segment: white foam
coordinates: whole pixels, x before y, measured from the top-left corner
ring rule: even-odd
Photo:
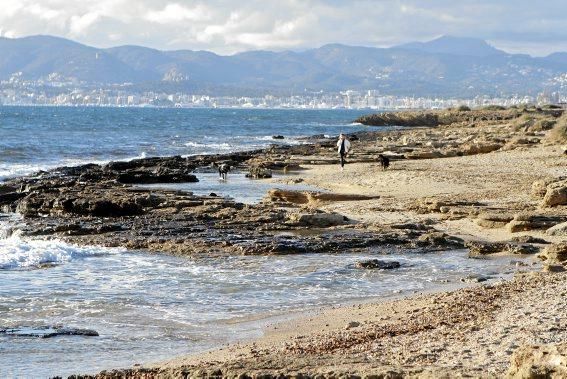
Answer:
[[[124,250],[121,249],[97,247],[88,246],[84,247],[74,246],[58,240],[28,240],[21,238],[17,235],[13,235],[6,239],[0,239],[0,270],[5,270],[22,269],[39,267],[46,264],[59,264],[91,256],[96,256],[113,254]]]
[[[201,143],[197,142],[189,141],[185,143],[184,142],[184,146],[189,147],[204,147],[212,149],[227,150],[229,150],[233,148],[233,146],[227,143]]]

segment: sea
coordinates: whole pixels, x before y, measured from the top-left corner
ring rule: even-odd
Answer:
[[[177,257],[145,251],[129,251],[121,248],[79,247],[61,241],[21,237],[17,227],[25,221],[16,215],[0,213],[0,378],[38,378],[96,373],[100,370],[152,363],[185,354],[199,353],[231,343],[259,337],[267,325],[305,311],[444,288],[459,283],[462,278],[483,276],[499,280],[514,272],[516,264],[508,258],[469,259],[465,250],[439,252],[403,251],[380,248],[363,254],[310,254],[286,256]],[[271,144],[300,144],[302,137],[322,134],[332,136],[369,129],[353,121],[366,111],[341,110],[193,109],[64,107],[22,107],[0,106],[0,183],[9,178],[61,166],[135,159],[141,157],[222,153],[265,147]],[[197,174],[201,182],[184,184],[181,189],[199,193],[212,192],[251,204],[260,200],[273,185],[248,179],[239,173],[231,174],[225,183],[212,174]],[[388,271],[359,270],[354,267],[356,261],[371,258],[400,261],[402,268]],[[95,330],[99,336],[66,335],[47,338],[50,332],[60,328]],[[279,134],[285,139],[272,139]]]

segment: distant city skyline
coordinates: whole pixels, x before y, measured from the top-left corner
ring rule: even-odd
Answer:
[[[331,0],[241,1],[237,3],[226,0],[195,1],[179,0],[86,0],[79,2],[59,0],[0,0],[0,36],[14,38],[40,34],[55,35],[98,47],[134,44],[164,50],[187,49],[212,51],[222,55],[251,50],[302,50],[330,43],[379,47],[387,47],[408,42],[429,40],[444,35],[479,38],[506,52],[542,56],[559,51],[567,51],[567,3],[562,0],[549,0],[536,7],[532,1],[522,0],[509,1],[469,0],[458,2],[446,0],[419,1],[415,0],[351,1]]]

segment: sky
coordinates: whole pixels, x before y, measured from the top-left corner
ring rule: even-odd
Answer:
[[[219,54],[229,54],[250,50],[301,50],[334,43],[364,46],[385,47],[408,42],[429,40],[443,35],[482,38],[504,51],[542,56],[557,51],[567,51],[567,0],[413,0],[212,0],[202,1],[180,0],[0,0],[0,36],[13,38],[39,34],[60,36],[96,47],[107,47],[130,44],[166,50],[184,49],[213,51]]]

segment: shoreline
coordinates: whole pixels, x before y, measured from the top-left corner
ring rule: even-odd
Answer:
[[[363,252],[381,248],[420,249],[428,252],[455,249],[469,249],[469,257],[531,255],[543,258],[545,273],[521,274],[509,281],[381,302],[373,302],[327,311],[303,321],[285,321],[293,332],[301,331],[302,335],[278,334],[225,351],[206,352],[206,358],[194,364],[190,357],[152,367],[101,373],[96,377],[142,377],[147,374],[181,378],[188,372],[195,376],[282,375],[329,376],[393,372],[393,377],[446,375],[450,372],[483,377],[503,375],[513,354],[529,354],[520,346],[512,346],[500,326],[524,325],[527,330],[534,330],[533,319],[545,326],[551,317],[554,330],[543,330],[539,339],[514,328],[512,335],[527,343],[567,342],[558,313],[564,304],[565,229],[567,210],[555,194],[567,186],[564,174],[565,161],[562,144],[549,138],[552,132],[524,123],[524,114],[518,110],[486,112],[472,123],[462,119],[439,127],[359,132],[353,140],[355,148],[343,173],[337,169],[334,139],[317,138],[304,145],[272,147],[258,151],[209,156],[152,158],[68,168],[36,178],[19,178],[3,183],[0,202],[4,209],[21,212],[27,223],[23,231],[27,236],[54,237],[80,245],[119,246],[135,250],[146,250],[184,256],[277,255],[281,254]],[[135,184],[194,182],[194,171],[221,161],[263,178],[278,170],[298,173],[288,180],[328,190],[320,192],[273,189],[261,203],[250,206],[216,196],[199,196],[178,191],[138,189]],[[376,161],[377,153],[387,154],[391,160],[389,170],[381,170]],[[534,110],[531,116],[545,120],[553,116]],[[482,337],[482,343],[466,339],[471,335]],[[550,309],[536,308],[543,301]]]
[[[538,344],[543,349],[542,342],[551,339],[565,341],[567,334],[562,327],[564,320],[547,321],[549,315],[559,312],[566,303],[562,296],[544,299],[549,308],[526,319],[523,310],[532,312],[542,302],[538,290],[567,290],[565,279],[567,274],[545,274],[533,272],[516,275],[513,279],[497,283],[474,285],[449,291],[421,293],[397,298],[310,311],[268,326],[264,335],[258,339],[230,344],[214,350],[178,357],[132,369],[112,370],[99,373],[96,378],[130,377],[134,378],[149,377],[181,378],[187,375],[198,377],[237,377],[242,374],[251,377],[317,377],[336,377],[342,375],[387,375],[422,378],[454,377],[456,371],[459,377],[492,378],[503,377],[505,373],[524,370],[522,363],[514,367],[514,350],[525,351]],[[491,342],[479,344],[466,333],[480,336],[488,341],[503,338],[504,350],[493,350]],[[375,362],[366,358],[368,349],[377,349],[379,359]],[[384,362],[384,354],[388,354],[391,359],[397,356],[403,360],[395,364]],[[448,344],[447,334],[458,335],[457,345]],[[509,334],[510,328],[525,331],[523,336]],[[490,363],[491,352],[497,352],[497,362]],[[519,295],[525,301],[519,306],[513,306]],[[432,365],[432,359],[443,359],[445,363]],[[462,365],[463,361],[477,362],[472,366]],[[431,329],[424,322],[438,324]],[[479,302],[479,298],[487,298],[488,302]],[[493,339],[489,329],[497,332]],[[414,358],[420,356],[421,365]],[[385,334],[377,339],[378,332]],[[395,348],[400,343],[403,350]],[[464,313],[463,304],[468,304]],[[374,341],[384,341],[377,345]]]

